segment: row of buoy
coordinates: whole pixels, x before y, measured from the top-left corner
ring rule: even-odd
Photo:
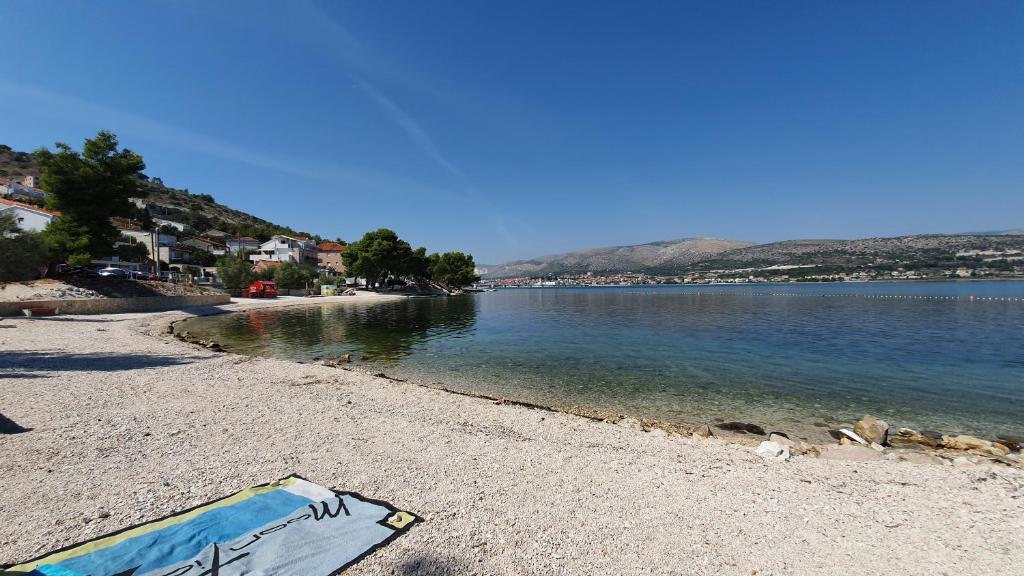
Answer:
[[[972,295],[968,296],[946,296],[924,295],[897,295],[863,294],[834,293],[820,294],[813,294],[782,292],[753,292],[746,295],[759,296],[781,296],[804,297],[812,296],[825,297],[852,297],[878,299],[896,299],[952,301],[965,301],[974,302],[978,301],[995,302],[1024,302],[1024,297],[981,297]],[[718,291],[711,292],[705,291],[696,291],[689,294],[704,295],[720,295],[726,292]],[[636,291],[631,293],[642,294],[648,294],[645,292]]]

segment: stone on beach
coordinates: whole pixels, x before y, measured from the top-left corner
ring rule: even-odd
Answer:
[[[708,438],[714,436],[710,428],[707,424],[702,424],[695,429],[692,434],[693,436],[703,438]]]
[[[759,455],[766,458],[785,461],[790,459],[790,453],[789,446],[785,446],[773,441],[763,441],[755,451]]]
[[[942,436],[939,434],[925,431],[920,433],[908,428],[899,428],[897,434],[889,437],[889,441],[890,445],[918,445],[930,448],[936,448],[940,446]]]
[[[616,422],[617,425],[630,430],[639,431],[643,431],[643,427],[642,423],[638,420],[634,418],[630,417],[624,417]]]
[[[876,443],[882,445],[886,443],[889,426],[887,422],[866,414],[854,426],[853,431],[864,439],[869,443]]]
[[[996,457],[1003,457],[1011,452],[1005,445],[967,435],[958,435],[956,436],[942,436],[942,446],[947,448],[966,451],[982,455]]]

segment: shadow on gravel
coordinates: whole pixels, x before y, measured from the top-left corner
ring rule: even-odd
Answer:
[[[17,434],[31,431],[31,428],[25,428],[1,414],[0,415],[0,434]]]
[[[81,316],[75,317],[45,316],[38,316],[28,319],[33,322],[76,322],[99,323],[121,322],[124,319],[114,319],[108,318],[98,319],[82,318]]]
[[[425,553],[421,553],[403,562],[396,567],[395,574],[412,576],[441,575],[460,575],[472,573],[471,565],[467,561],[450,558],[439,558]]]
[[[80,354],[72,354],[55,351],[0,351],[0,370],[10,370],[10,372],[0,372],[0,378],[18,378],[35,377],[27,372],[90,371],[111,372],[188,364],[201,358],[193,356],[174,356],[139,354],[100,353]]]

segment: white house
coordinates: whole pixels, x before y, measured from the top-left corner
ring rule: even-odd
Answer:
[[[17,225],[22,231],[33,232],[40,232],[55,218],[59,217],[59,213],[53,212],[31,205],[0,198],[0,212],[14,212]]]
[[[217,256],[221,256],[227,253],[228,250],[225,244],[204,238],[198,237],[191,237],[183,239],[179,239],[176,244],[179,246],[203,250]]]
[[[294,238],[282,235],[275,235],[269,240],[260,245],[257,251],[248,257],[252,262],[269,261],[290,262],[317,267],[317,246],[312,240],[304,238]]]

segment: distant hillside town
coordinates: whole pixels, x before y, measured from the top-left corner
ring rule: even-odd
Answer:
[[[214,228],[199,230],[187,221],[165,219],[167,205],[145,199],[131,199],[139,211],[139,218],[113,217],[109,218],[121,235],[113,253],[93,259],[91,263],[97,266],[113,267],[136,271],[151,270],[175,278],[189,276],[198,282],[217,282],[215,261],[220,257],[233,256],[251,262],[255,272],[264,271],[288,262],[315,268],[318,274],[343,278],[345,269],[340,256],[348,246],[344,243],[318,240],[308,236],[273,234],[263,240],[251,236],[236,234]],[[51,221],[60,217],[60,213],[43,208],[47,193],[38,187],[38,176],[26,175],[18,179],[0,177],[0,212],[13,212],[18,228],[28,232],[42,232]]]
[[[689,238],[630,246],[617,246],[548,256],[494,266],[482,266],[477,270],[488,286],[522,286],[721,283],[898,280],[957,278],[1024,278],[1024,235],[1015,230],[1004,233],[927,235],[851,240],[794,240],[763,244],[708,238]]]

